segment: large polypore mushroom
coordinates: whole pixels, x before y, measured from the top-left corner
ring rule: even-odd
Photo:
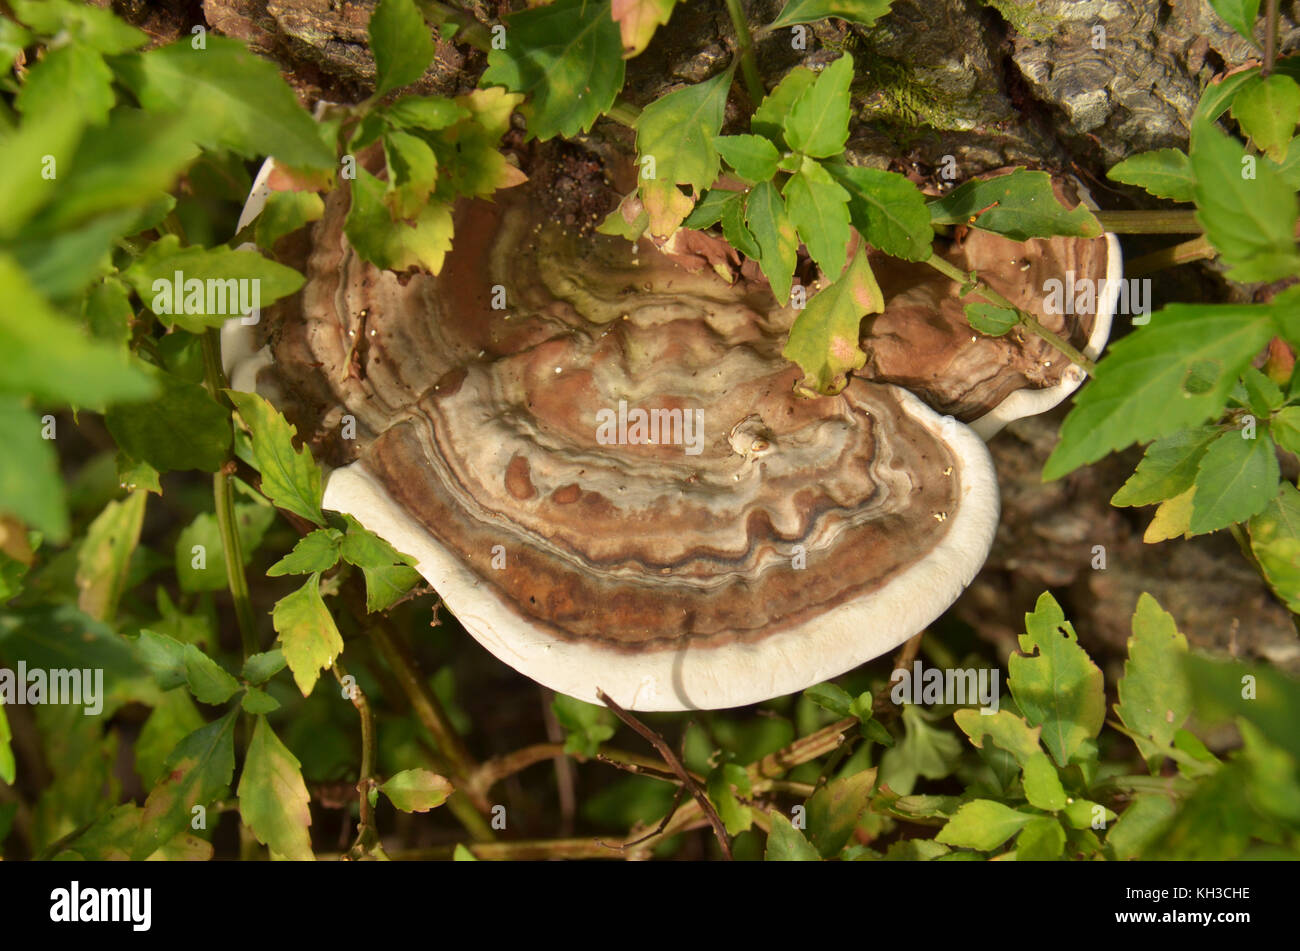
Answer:
[[[984,442],[960,419],[985,419],[1023,388],[1069,386],[1062,359],[1033,340],[972,341],[951,283],[937,274],[881,266],[877,272],[892,306],[870,323],[865,344],[872,361],[838,396],[810,400],[793,394],[801,371],[780,356],[796,311],[777,306],[764,282],[684,269],[649,245],[568,229],[548,213],[546,194],[530,185],[457,207],[454,247],[438,277],[385,273],[359,259],[342,235],[348,197],[341,189],[328,199],[324,216],[287,257],[307,275],[305,287],[250,328],[231,321],[222,340],[234,387],[264,392],[294,421],[330,471],[324,499],[411,555],[461,625],[502,661],[557,691],[595,702],[599,689],[627,708],[647,710],[730,707],[796,691],[881,655],[921,630],[956,599],[985,560],[999,514],[996,481]],[[955,253],[982,267],[988,254],[1030,259],[1030,281],[1046,271],[1106,269],[1105,241],[1004,242],[978,235]],[[1041,315],[1035,296],[994,278],[1001,291]],[[1059,328],[1096,345],[1091,326]]]

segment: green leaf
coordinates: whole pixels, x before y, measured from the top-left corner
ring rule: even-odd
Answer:
[[[847,206],[848,194],[818,163],[805,158],[799,171],[790,177],[782,191],[789,215],[811,256],[827,277],[833,280],[843,272],[851,233]]]
[[[1194,177],[1190,160],[1184,151],[1170,148],[1146,152],[1135,155],[1113,166],[1107,173],[1107,177],[1114,181],[1142,188],[1154,196],[1180,202],[1191,202],[1193,198]]]
[[[192,644],[185,644],[183,650],[187,685],[196,699],[203,703],[211,705],[219,705],[224,703],[239,690],[239,683],[217,663]]]
[[[213,473],[226,462],[231,442],[230,412],[214,400],[204,387],[186,382],[171,374],[150,369],[149,374],[157,384],[158,397],[147,402],[114,405],[105,415],[106,426],[120,449],[132,458],[145,461],[159,472],[195,469]]]
[[[979,332],[992,336],[1003,336],[1019,324],[1020,316],[1015,310],[991,304],[977,302],[965,305],[965,315],[970,326]]]
[[[873,25],[876,20],[888,12],[893,0],[788,0],[775,21],[770,26],[770,30],[801,23],[814,23],[828,17],[836,17],[867,27]]]
[[[619,26],[612,20],[609,1],[557,0],[549,5],[515,13],[507,18],[506,49],[489,51],[488,66],[481,79],[480,85],[499,85],[528,97],[527,113],[529,136],[546,140],[557,135],[572,137],[589,130],[597,117],[610,109],[624,81],[625,70]]]
[[[184,112],[204,118],[196,141],[208,150],[228,149],[245,158],[271,156],[294,168],[333,169],[336,154],[272,62],[254,56],[240,42],[210,34],[203,50],[194,50],[187,39],[121,60],[115,64],[117,73],[147,110]]]
[[[319,590],[319,574],[314,572],[299,589],[279,600],[273,607],[273,625],[278,634],[284,657],[303,696],[309,695],[317,682],[321,669],[328,668],[343,649],[343,642],[332,617],[324,603]]]
[[[1293,613],[1300,613],[1300,492],[1288,481],[1283,481],[1277,494],[1264,510],[1252,517],[1249,523],[1249,534],[1251,550],[1258,562],[1266,580],[1274,592]]]
[[[950,775],[956,767],[963,752],[962,744],[950,731],[938,729],[931,725],[919,707],[913,704],[903,706],[902,719],[904,734],[903,740],[882,755],[880,763],[880,781],[895,792],[906,795],[912,792],[918,777],[939,779]]]
[[[1247,402],[1249,407],[1255,415],[1266,418],[1274,411],[1283,406],[1285,398],[1280,387],[1266,375],[1250,365],[1243,371],[1242,382],[1248,397]]]
[[[395,219],[407,219],[419,214],[436,184],[438,173],[437,159],[430,145],[418,136],[398,130],[390,130],[382,138],[389,175],[385,201]]]
[[[1225,406],[1229,392],[1244,368],[1278,330],[1267,307],[1263,306],[1172,304],[1152,316],[1152,320],[1112,346],[1089,383],[1077,395],[1074,407],[1061,427],[1061,440],[1044,467],[1043,479],[1051,480],[1135,442],[1156,439],[1219,416]]]
[[[453,855],[453,861],[479,861],[472,852],[463,844],[457,842]]]
[[[134,745],[135,770],[146,787],[152,787],[162,778],[165,760],[183,739],[205,724],[186,689],[172,689],[163,693],[160,701],[150,713]]]
[[[11,745],[12,734],[3,708],[4,702],[0,699],[0,781],[8,785],[13,785],[16,775],[16,764]]]
[[[351,182],[352,202],[345,224],[345,234],[354,248],[362,257],[381,268],[397,271],[420,267],[435,275],[441,270],[446,254],[450,249],[453,227],[450,206],[439,201],[431,201],[421,209],[412,224],[394,221],[386,203],[387,186],[364,169],[358,168],[356,178]]]
[[[1291,77],[1278,73],[1274,73],[1266,78],[1260,77],[1242,87],[1233,101],[1231,113],[1257,148],[1276,162],[1282,162],[1300,117],[1300,87]]]
[[[0,350],[5,356],[5,371],[0,380],[0,391],[60,403],[69,402],[88,407],[99,407],[109,401],[141,399],[152,395],[156,387],[146,374],[130,363],[116,347],[90,339],[76,324],[60,315],[50,307],[11,258],[0,253],[0,297],[6,304],[0,311]]]
[[[822,683],[806,689],[803,695],[817,705],[841,718],[850,716],[853,697],[841,688],[832,683]]]
[[[411,84],[420,79],[433,60],[436,50],[430,31],[413,0],[380,0],[370,18],[368,27],[370,46],[375,59],[377,78],[375,95],[381,96],[390,90]]]
[[[808,837],[823,858],[829,858],[838,854],[850,840],[862,815],[868,808],[876,783],[876,769],[866,769],[834,780],[819,788],[807,801]]]
[[[734,192],[719,188],[715,188],[707,191],[684,222],[683,227],[696,230],[704,230],[718,223],[721,219],[724,208],[734,197]],[[635,200],[635,207],[641,207],[640,199],[634,195],[625,197],[619,208],[610,214],[610,220],[615,218],[627,224],[627,230],[601,230],[601,233],[621,234],[633,241],[640,236],[648,225],[648,214],[642,209],[632,223],[627,222],[622,212],[625,203]]]
[[[1020,653],[1013,653],[1008,660],[1008,685],[1027,722],[1041,728],[1041,741],[1060,767],[1067,766],[1072,756],[1088,741],[1097,736],[1104,721],[1105,705],[1102,674],[1079,644],[1073,629],[1053,597],[1045,591],[1039,598],[1034,612],[1026,615],[1026,633],[1019,638]]]
[[[821,857],[818,851],[804,836],[800,831],[795,829],[790,822],[782,813],[774,811],[769,814],[770,818],[770,831],[767,838],[764,861],[820,861]]]
[[[1132,621],[1132,635],[1128,641],[1128,653],[1123,676],[1118,685],[1116,712],[1125,726],[1142,738],[1136,741],[1153,774],[1157,774],[1164,757],[1164,751],[1171,747],[1175,736],[1192,711],[1190,689],[1182,666],[1187,653],[1187,640],[1177,629],[1174,618],[1162,609],[1154,597],[1145,592],[1140,595]]]
[[[824,167],[849,194],[849,211],[851,222],[868,243],[890,255],[912,261],[925,261],[931,256],[934,233],[924,195],[911,181],[899,174],[875,169],[828,163]]]
[[[1300,258],[1295,249],[1294,229],[1299,208],[1295,194],[1266,162],[1254,162],[1242,145],[1208,122],[1193,125],[1190,156],[1195,178],[1196,220],[1205,228],[1205,236],[1231,268],[1226,275],[1234,281],[1274,281],[1300,272]],[[1254,177],[1243,177],[1253,164]]]
[[[161,781],[150,792],[144,805],[140,830],[132,854],[134,860],[145,858],[190,825],[194,806],[208,807],[215,800],[223,796],[228,788],[234,771],[234,726],[238,711],[233,709],[220,719],[197,729],[182,740],[164,762]]]
[[[935,837],[938,842],[957,847],[975,849],[981,851],[993,851],[1022,829],[1033,817],[991,800],[976,799],[962,806]]]
[[[1274,163],[1270,160],[1266,159],[1287,187],[1300,192],[1300,138],[1293,138],[1286,150],[1286,154],[1280,162]]]
[[[746,222],[759,248],[758,261],[777,301],[784,307],[788,302],[793,284],[793,274],[797,261],[798,240],[795,227],[788,214],[782,197],[773,182],[762,182],[751,190],[746,206]]]
[[[340,557],[340,544],[344,536],[338,529],[317,529],[299,540],[292,551],[270,567],[267,571],[268,577],[275,577],[291,574],[308,574],[325,571],[334,566]]]
[[[240,701],[241,710],[253,715],[266,715],[280,708],[280,702],[265,691],[255,687],[249,687],[244,691]]]
[[[984,748],[984,738],[991,739],[997,747],[1013,755],[1022,768],[1028,759],[1041,752],[1040,735],[1042,730],[1038,727],[1032,727],[1021,717],[1002,709],[992,714],[984,714],[978,709],[964,709],[954,712],[954,720],[977,748]]]
[[[745,223],[744,218],[746,211],[746,196],[736,192],[732,199],[723,205],[721,219],[723,234],[729,244],[742,254],[752,259],[760,256],[761,250]]]
[[[185,644],[168,635],[159,633],[143,628],[134,643],[134,649],[137,656],[164,690],[169,691],[186,683]]]
[[[132,556],[138,543],[145,512],[147,492],[133,492],[124,501],[110,501],[87,529],[86,537],[77,553],[76,583],[79,590],[78,607],[97,620],[110,621],[115,617],[118,603],[128,584],[128,572]]]
[[[566,732],[564,752],[586,758],[595,758],[601,744],[613,737],[616,729],[616,721],[612,712],[606,707],[592,704],[556,692],[551,707],[559,724]]]
[[[817,74],[807,67],[797,66],[791,70],[764,99],[751,118],[750,126],[753,133],[767,138],[782,147],[789,147],[784,137],[784,120],[798,99],[816,82]]]
[[[1181,494],[1193,486],[1201,459],[1209,446],[1220,434],[1221,430],[1216,426],[1200,426],[1182,430],[1148,445],[1142,460],[1133,474],[1110,500],[1113,506],[1139,506],[1157,503]]]
[[[1300,684],[1280,671],[1268,666],[1235,662],[1223,663],[1190,653],[1184,661],[1192,691],[1192,703],[1199,723],[1209,725],[1240,717],[1262,733],[1265,738],[1300,760],[1300,732],[1295,729],[1300,720]]]
[[[1036,808],[1054,812],[1064,809],[1066,805],[1066,795],[1058,774],[1047,754],[1037,750],[1025,759],[1023,766],[1023,785],[1025,796],[1029,803]]]
[[[806,375],[800,385],[801,391],[832,395],[842,390],[847,383],[847,373],[865,365],[866,355],[859,347],[859,331],[861,320],[866,314],[882,312],[884,305],[883,296],[867,261],[867,255],[860,251],[837,281],[813,296],[792,327],[783,356],[799,365]]]
[[[471,110],[455,100],[440,97],[418,96],[405,96],[381,110],[379,114],[392,125],[405,129],[420,129],[430,131],[445,129],[471,116]]]
[[[321,473],[306,447],[295,450],[292,443],[297,430],[260,395],[225,390],[252,433],[253,453],[262,477],[261,490],[274,504],[321,526],[325,524],[321,503]]]
[[[1060,859],[1066,840],[1065,831],[1055,818],[1040,816],[1032,819],[1026,824],[1016,841],[1016,860],[1021,861],[1039,861]]]
[[[57,543],[67,539],[69,528],[63,481],[52,440],[42,438],[44,423],[15,397],[0,395],[0,442],[6,449],[0,456],[0,512],[16,516],[32,526],[46,533]]]
[[[297,191],[277,192],[270,193],[264,208],[255,221],[254,237],[258,246],[269,251],[280,237],[294,232],[306,224],[322,218],[324,205],[321,196],[315,192]]]
[[[698,192],[713,184],[720,169],[719,156],[714,144],[724,119],[726,100],[732,74],[729,68],[705,81],[669,93],[647,106],[636,121],[636,140],[639,161],[654,158],[654,179],[647,178],[644,164],[640,181],[642,200],[649,215],[651,233],[661,236],[669,234],[686,216],[677,212],[681,196],[677,186],[684,185]]]
[[[254,684],[263,684],[286,666],[286,661],[282,651],[277,648],[270,651],[251,655],[244,663],[241,673],[241,677],[248,682]]]
[[[1269,433],[1273,434],[1274,441],[1285,450],[1292,453],[1300,453],[1300,407],[1286,407],[1278,411],[1269,422]]]
[[[1125,861],[1139,857],[1150,843],[1158,838],[1174,814],[1176,805],[1163,794],[1139,794],[1134,797],[1106,836],[1106,845],[1114,851],[1116,859]]]
[[[147,35],[122,21],[110,9],[66,0],[14,0],[9,5],[21,20],[33,30],[45,36],[54,37],[61,34],[76,42],[85,44],[105,54],[119,54],[148,43]]]
[[[8,173],[0,179],[0,234],[11,236],[38,209],[58,193],[66,191],[68,183],[57,174],[58,169],[66,169],[82,136],[85,119],[74,110],[59,110],[29,117],[14,129],[0,135],[0,152],[4,155]],[[48,174],[52,167],[55,175]]]
[[[716,151],[736,172],[742,178],[755,183],[768,181],[775,175],[780,156],[773,144],[767,139],[760,136],[750,134],[744,135],[716,136],[713,141]]]
[[[1245,439],[1242,431],[1228,430],[1212,442],[1201,459],[1196,479],[1196,492],[1193,497],[1190,529],[1195,534],[1214,531],[1248,519],[1262,510],[1276,494],[1280,472],[1273,441],[1265,429],[1260,431],[1255,438]]]
[[[852,56],[843,54],[819,73],[814,83],[802,92],[783,119],[784,138],[792,149],[816,158],[827,158],[842,153],[848,137],[850,110],[849,88],[854,76]]]
[[[112,85],[113,76],[100,54],[87,46],[74,43],[47,50],[38,63],[31,67],[14,103],[19,112],[31,116],[46,110],[67,108],[79,111],[88,123],[99,124],[105,120],[114,104]]]
[[[143,301],[167,326],[176,325],[197,334],[207,327],[219,327],[233,317],[244,317],[246,305],[251,304],[250,312],[298,291],[305,280],[299,273],[250,250],[232,250],[225,248],[181,247],[177,236],[167,235],[151,245],[123,274]]]
[[[361,568],[366,579],[367,595],[367,610],[371,612],[384,610],[388,607],[418,581],[419,575],[413,568],[414,559],[398,552],[388,543],[363,527],[353,517],[344,515],[348,530],[341,542],[340,553],[342,558],[349,563]]]
[[[301,764],[275,734],[264,716],[258,716],[237,791],[240,816],[258,840],[269,848],[273,855],[293,860],[309,860],[313,858],[308,830],[311,820],[308,806],[310,798],[301,774]]]
[[[395,774],[378,788],[393,802],[395,807],[404,812],[427,812],[443,804],[454,789],[449,780],[426,769],[409,769]]]
[[[215,515],[211,513],[200,513],[178,536],[174,556],[177,579],[182,591],[193,592],[225,590],[228,582],[224,544]],[[235,526],[240,542],[241,555],[244,565],[248,565],[275,517],[274,509],[264,504],[235,503]]]
[[[753,823],[751,807],[741,802],[741,798],[752,797],[752,787],[749,776],[745,769],[736,763],[725,763],[710,772],[706,783],[708,796],[716,808],[728,834],[733,836],[750,829]]]
[[[1254,34],[1254,27],[1258,14],[1260,0],[1210,0],[1211,5],[1222,20],[1238,33],[1253,44],[1258,46]]]
[[[1066,208],[1056,197],[1049,173],[1017,169],[1009,174],[967,182],[946,196],[929,203],[933,223],[944,225],[961,224],[1003,235],[1017,241],[1060,235],[1080,237],[1098,237],[1103,233],[1100,224],[1089,209],[1081,204],[1072,210]]]

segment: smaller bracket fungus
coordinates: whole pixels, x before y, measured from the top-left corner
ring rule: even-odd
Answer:
[[[626,709],[661,710],[732,707],[798,691],[887,652],[929,624],[957,598],[982,565],[996,530],[999,492],[984,440],[954,416],[985,418],[1023,383],[971,373],[961,347],[906,376],[893,359],[914,341],[901,326],[944,289],[916,283],[898,291],[904,309],[879,316],[869,333],[877,362],[836,396],[810,400],[793,394],[800,371],[780,355],[796,311],[777,306],[764,282],[741,276],[731,284],[709,269],[692,273],[646,242],[572,232],[547,212],[544,188],[532,183],[457,207],[454,245],[439,275],[386,273],[360,260],[343,236],[347,191],[330,194],[322,220],[279,245],[284,257],[307,276],[302,292],[273,306],[259,326],[227,325],[222,350],[235,387],[262,391],[286,413],[328,467],[325,506],[348,513],[409,555],[465,629],[504,663],[560,692],[596,703],[601,689]],[[942,302],[924,333],[952,338],[951,308]],[[1000,356],[1017,380],[1054,382]],[[355,440],[339,436],[345,415],[355,420]],[[976,241],[967,254],[1008,253]]]
[[[1068,397],[1084,381],[1085,373],[1040,337],[1017,331],[999,338],[976,333],[966,319],[960,285],[926,266],[888,258],[875,271],[887,305],[883,313],[864,321],[861,345],[868,359],[858,376],[908,387],[941,413],[950,414],[972,426],[986,441],[1012,420],[1045,412]],[[1096,238],[1058,237],[1017,241],[973,228],[949,248],[946,259],[964,273],[976,271],[983,282],[1090,358],[1097,359],[1109,336],[1122,280],[1122,258],[1117,237],[1109,233]],[[1067,208],[1091,201],[1079,183],[1059,175],[1052,180],[1057,197]]]

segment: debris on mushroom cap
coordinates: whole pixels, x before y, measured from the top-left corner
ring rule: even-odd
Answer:
[[[1016,331],[998,338],[975,333],[964,315],[964,305],[979,298],[961,297],[959,285],[925,264],[873,256],[871,261],[887,304],[883,313],[864,321],[861,345],[868,358],[858,377],[903,385],[938,410],[970,423],[986,440],[1012,419],[1044,412],[1063,400],[1081,383],[1085,375],[1041,337]],[[942,254],[963,272],[976,271],[987,285],[1092,358],[1096,358],[1108,337],[1123,267],[1117,237],[1108,233],[1095,238],[1057,237],[1019,242],[973,228]],[[1087,286],[1096,291],[1092,310],[1079,313],[1047,313],[1045,284],[1059,280],[1064,288]],[[1079,185],[1059,175],[1052,180],[1058,198],[1070,208],[1080,204]]]
[[[791,392],[800,371],[780,356],[795,311],[777,307],[764,283],[685,271],[653,248],[599,235],[579,237],[543,217],[531,186],[458,208],[455,243],[439,276],[394,275],[361,262],[341,236],[347,200],[333,194],[304,251],[307,284],[254,329],[268,345],[234,372],[275,400],[332,465],[324,499],[408,553],[466,629],[504,662],[558,691],[594,702],[600,688],[625,707],[646,710],[733,707],[802,689],[880,655],[919,631],[955,600],[983,563],[997,522],[997,490],[987,450],[974,432],[897,387],[854,380],[839,396],[805,401]],[[356,417],[356,440],[337,438],[342,414]],[[659,442],[643,441],[657,422]]]

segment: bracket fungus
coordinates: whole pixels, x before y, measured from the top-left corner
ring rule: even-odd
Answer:
[[[343,235],[347,190],[330,194],[322,219],[279,244],[280,256],[307,275],[302,291],[268,309],[257,326],[230,321],[223,332],[223,355],[234,388],[261,391],[289,417],[329,471],[324,499],[407,553],[467,631],[504,663],[557,691],[596,703],[599,689],[627,709],[673,710],[738,706],[797,691],[886,653],[947,610],[979,570],[992,543],[1000,506],[993,466],[981,435],[1027,408],[1010,405],[1028,386],[1059,400],[1077,381],[1064,366],[1048,368],[1038,341],[972,341],[951,281],[894,262],[877,270],[891,306],[864,325],[869,364],[837,395],[808,400],[793,393],[801,372],[781,355],[796,310],[779,307],[762,279],[689,270],[650,243],[574,231],[547,211],[545,189],[531,183],[456,206],[454,244],[439,275],[386,273],[360,259]],[[994,257],[1031,257],[1030,280],[1071,268],[1082,274],[1116,267],[1112,245],[1079,238],[1021,244],[972,234],[960,265],[982,267]],[[1094,354],[1106,337],[1101,319],[1072,331]],[[1011,286],[1018,269],[996,287],[1041,316],[1042,308]],[[265,196],[264,173],[240,224],[255,216]]]

